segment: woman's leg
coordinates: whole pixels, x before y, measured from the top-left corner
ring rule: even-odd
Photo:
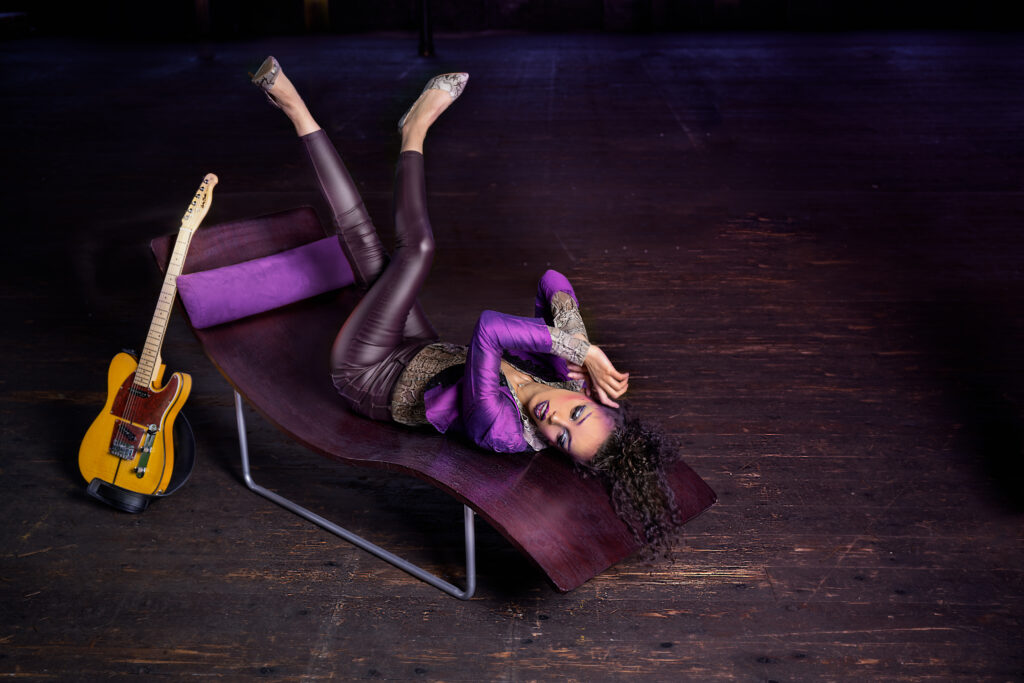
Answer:
[[[292,123],[305,148],[317,177],[322,194],[332,211],[332,222],[341,239],[341,244],[359,283],[367,287],[373,282],[386,265],[387,257],[356,187],[330,140],[311,114],[297,90],[282,69],[266,91],[280,107]]]
[[[356,186],[336,150],[325,133],[317,123],[294,86],[281,70],[269,92],[292,122],[302,142],[316,174],[322,195],[331,208],[333,224],[341,239],[341,244],[359,283],[367,287],[374,282],[388,263],[388,258]],[[409,313],[403,333],[409,339],[437,339],[437,334],[417,302]]]
[[[396,247],[391,261],[347,319],[335,340],[331,353],[332,375],[340,392],[351,400],[356,400],[362,383],[371,384],[374,378],[365,376],[366,370],[385,362],[410,338],[404,332],[408,320],[415,326],[421,323],[413,312],[417,296],[429,272],[434,250],[434,241],[426,206],[425,181],[422,148],[425,135],[430,125],[452,101],[447,92],[430,90],[407,118],[403,131],[403,143],[396,174],[394,207],[395,213]],[[416,339],[437,339],[426,319],[423,336],[413,335]]]
[[[426,210],[423,156],[416,152],[402,152],[396,173],[395,206],[396,247],[390,262],[349,316],[334,342],[331,359],[337,384],[356,371],[382,362],[405,341],[404,329],[421,287],[429,272],[434,250],[433,235]]]
[[[341,245],[352,266],[359,283],[365,286],[371,285],[385,268],[388,258],[356,187],[336,150],[322,129],[300,137],[303,143],[317,177],[321,192],[331,209],[333,225],[340,237]]]

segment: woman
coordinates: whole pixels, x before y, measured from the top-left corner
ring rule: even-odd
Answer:
[[[435,246],[427,213],[422,149],[428,128],[463,91],[469,74],[446,74],[432,78],[398,124],[402,142],[395,183],[395,248],[389,260],[353,183],[339,156],[274,57],[268,57],[251,80],[288,116],[307,151],[355,277],[367,290],[337,335],[331,352],[331,371],[336,388],[351,409],[370,418],[412,425],[430,424],[442,432],[461,432],[483,448],[500,452],[519,452],[553,445],[578,462],[608,473],[618,511],[642,540],[660,542],[671,525],[675,507],[660,466],[670,449],[658,437],[644,436],[645,449],[631,458],[623,444],[637,442],[639,423],[623,418],[616,400],[628,390],[628,374],[618,371],[599,347],[589,343],[570,282],[554,270],[544,274],[538,288],[536,318],[530,319],[488,311],[482,312],[468,348],[441,342],[416,300],[430,267]]]

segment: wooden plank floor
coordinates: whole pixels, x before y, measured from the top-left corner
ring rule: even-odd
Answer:
[[[930,34],[750,35],[697,36],[497,35],[439,37],[435,61],[419,60],[410,36],[310,37],[211,45],[212,60],[199,59],[197,46],[108,44],[38,39],[0,43],[4,213],[0,511],[0,676],[49,680],[145,678],[508,680],[1024,680],[1020,640],[1024,615],[1022,456],[1024,253],[1024,51],[1018,35]],[[240,481],[230,391],[179,319],[173,322],[163,356],[196,382],[185,412],[197,435],[200,463],[185,489],[134,517],[86,499],[76,466],[77,445],[104,398],[106,367],[116,350],[141,346],[160,282],[145,245],[154,236],[173,231],[197,182],[210,170],[221,176],[209,221],[226,220],[307,203],[323,208],[289,126],[244,77],[267,52],[277,54],[342,152],[380,226],[388,226],[395,121],[430,73],[457,69],[472,72],[470,87],[428,140],[428,184],[439,253],[423,302],[446,338],[465,340],[482,307],[529,314],[534,280],[547,266],[564,270],[577,284],[593,335],[632,376],[633,401],[684,441],[686,460],[719,492],[720,504],[690,524],[674,562],[630,559],[569,594],[558,594],[494,532],[479,527],[479,595],[468,603],[451,599],[246,491]],[[460,506],[418,481],[337,467],[294,446],[253,414],[249,417],[258,478],[399,553],[456,579],[461,573]]]

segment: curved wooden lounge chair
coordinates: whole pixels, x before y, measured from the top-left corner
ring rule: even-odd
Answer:
[[[458,439],[379,424],[346,411],[328,376],[329,348],[359,293],[341,289],[250,317],[204,329],[193,328],[208,357],[234,387],[245,478],[250,488],[443,590],[464,599],[474,591],[473,511],[481,516],[533,562],[560,592],[573,589],[640,548],[632,534],[615,514],[600,481],[580,478],[564,456],[546,452],[530,457],[488,453]],[[436,486],[463,503],[467,546],[467,587],[464,591],[406,562],[253,482],[250,474],[241,396],[284,433],[313,451],[349,465],[387,469],[413,475]],[[183,273],[203,271],[281,252],[321,239],[326,235],[312,208],[304,207],[275,214],[203,228],[194,235]],[[669,474],[684,522],[715,503],[715,494],[700,477],[680,461]],[[155,239],[150,245],[162,270],[166,268],[174,236]]]

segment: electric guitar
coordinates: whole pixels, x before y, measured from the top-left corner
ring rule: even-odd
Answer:
[[[79,468],[87,483],[99,479],[126,490],[148,495],[159,495],[165,491],[171,479],[174,461],[173,444],[173,423],[191,391],[191,376],[177,371],[161,386],[166,366],[162,363],[160,354],[177,288],[176,280],[182,269],[192,236],[207,213],[212,199],[212,190],[219,180],[215,174],[207,174],[184,215],[142,353],[138,358],[126,352],[116,354],[109,367],[107,397],[103,410],[88,429],[79,450]]]

